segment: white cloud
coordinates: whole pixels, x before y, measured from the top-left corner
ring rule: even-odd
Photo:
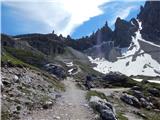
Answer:
[[[44,1],[44,2],[41,0],[17,0],[17,2],[14,0],[3,0],[3,4],[7,5],[14,9],[14,14],[19,15],[24,18],[28,20],[32,20],[45,24],[46,27],[44,28],[46,32],[50,32],[54,29],[56,33],[61,34],[62,34],[65,36],[72,33],[75,29],[86,21],[87,21],[92,17],[97,16],[101,14],[103,14],[103,10],[98,7],[110,1],[108,0],[52,0]]]

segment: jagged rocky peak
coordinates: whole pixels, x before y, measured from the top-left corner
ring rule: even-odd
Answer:
[[[109,26],[108,27],[108,22],[106,21],[105,25],[100,29],[98,29],[95,35],[97,40],[99,40],[98,43],[98,44],[102,42],[104,41],[110,41],[112,36],[113,32]],[[101,42],[100,42],[100,41],[101,41]]]
[[[147,1],[144,6],[145,7],[141,6],[141,10],[137,17],[142,23],[142,28],[143,28],[141,32],[143,38],[146,40],[153,42],[157,44],[160,44],[160,21],[159,23],[160,19],[160,1]]]
[[[115,42],[115,46],[122,47],[120,48],[124,47],[128,47],[130,44],[132,40],[132,36],[134,36],[136,31],[138,30],[138,26],[137,25],[139,24],[137,24],[135,19],[133,19],[130,21],[129,22],[124,20],[119,17],[118,17],[115,24],[115,29],[113,35],[113,41]]]
[[[115,23],[115,29],[119,29],[124,30],[128,29],[131,25],[132,26],[130,23],[124,20],[119,17],[118,17]]]

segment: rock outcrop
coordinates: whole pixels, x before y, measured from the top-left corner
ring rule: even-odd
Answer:
[[[112,104],[108,102],[104,99],[102,99],[96,96],[91,96],[90,100],[89,103],[90,101],[90,106],[96,111],[101,115],[99,116],[103,119],[101,120],[118,120],[116,118],[115,111],[112,105],[110,105]]]
[[[54,75],[58,77],[59,78],[60,78],[64,79],[66,76],[66,72],[64,68],[60,65],[51,63],[49,63],[44,66],[45,68],[49,73]]]
[[[153,42],[160,45],[160,21],[159,23],[160,19],[160,2],[158,1],[147,1],[144,6],[143,8],[141,5],[141,9],[140,12],[137,17],[142,23],[142,28],[141,32],[142,36],[145,40]]]
[[[121,48],[125,47],[129,47],[130,44],[132,40],[132,36],[134,36],[136,31],[138,30],[138,26],[137,26],[131,23],[135,23],[135,19],[133,19],[130,21],[129,22],[121,19],[121,18],[118,17],[115,24],[115,29],[113,33],[113,39],[111,39],[115,42],[115,46],[121,47]]]
[[[129,95],[125,93],[125,95],[124,93],[121,97],[121,100],[128,104],[129,104],[135,107],[140,108],[141,106],[141,105],[138,99],[135,97],[131,95]]]

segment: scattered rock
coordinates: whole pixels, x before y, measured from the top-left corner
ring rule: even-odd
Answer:
[[[116,120],[116,118],[112,111],[109,109],[105,109],[101,111],[101,115],[100,115],[103,120]]]
[[[19,112],[21,110],[21,106],[17,106],[16,108]]]
[[[58,98],[62,96],[60,94],[56,94],[55,97],[56,98]]]
[[[117,120],[115,114],[113,106],[112,107],[111,103],[108,102],[104,99],[102,99],[96,96],[92,96],[90,100],[90,103],[89,103],[91,107],[99,113],[100,113],[100,117],[104,120]]]
[[[11,83],[9,81],[3,80],[2,79],[2,84],[6,87],[11,87]]]
[[[133,96],[134,96],[139,99],[142,98],[144,98],[144,96],[142,92],[137,90],[132,90]]]
[[[48,64],[46,64],[45,67],[46,70],[60,78],[65,78],[66,77],[66,73],[65,69],[61,66],[56,64],[50,63]]]
[[[17,80],[19,79],[17,75],[14,75],[14,79]]]
[[[135,97],[131,95],[129,95],[126,93],[125,93],[119,98],[126,103],[138,108],[142,107],[141,106],[141,105],[138,99]]]
[[[89,108],[89,105],[87,104],[82,104],[83,106]]]
[[[149,109],[153,108],[152,107],[152,104],[145,99],[144,98],[140,98],[140,100],[142,107]]]
[[[151,88],[147,90],[149,91],[148,92],[152,94],[153,96],[160,97],[160,90],[159,90],[155,88]]]
[[[61,118],[59,116],[55,116],[54,119],[58,119],[59,120]]]
[[[106,77],[103,77],[103,81],[104,79],[106,83],[107,82],[109,84],[116,86],[127,87],[131,87],[136,85],[137,84],[133,81],[135,80],[131,80],[133,79],[119,72],[109,72],[109,73],[104,76]],[[129,82],[132,81],[134,82]]]
[[[130,89],[135,90],[141,90],[142,88],[138,86],[134,86]]]
[[[154,109],[155,112],[160,112],[160,110],[158,109]]]
[[[137,111],[134,111],[134,113],[145,119],[147,119],[146,115]]]
[[[53,106],[53,102],[49,101],[45,102],[45,104],[43,105],[43,109],[48,109],[52,107]]]

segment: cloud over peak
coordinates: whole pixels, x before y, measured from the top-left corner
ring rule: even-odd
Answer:
[[[144,4],[143,3],[145,2],[138,2],[134,0],[78,0],[25,0],[2,0],[2,31],[5,33],[14,35],[18,34],[33,33],[48,33],[54,30],[56,34],[61,34],[64,36],[70,35],[73,37],[79,38],[79,37],[87,35],[87,34],[92,32],[103,26],[107,19],[108,25],[112,28],[114,28],[114,24],[118,16],[119,17],[128,20],[132,18],[130,17],[135,17],[139,10],[139,6]]]
[[[15,14],[26,20],[30,20],[42,23],[45,27],[44,28],[45,32],[50,32],[53,30],[58,34],[62,34],[65,36],[72,33],[75,29],[86,21],[87,21],[92,17],[97,16],[101,14],[103,14],[103,12],[100,8],[100,6],[104,4],[110,0],[50,0],[46,1],[38,0],[31,1],[23,0],[11,1],[13,0],[8,1],[4,0],[2,4],[6,5],[14,10],[15,11],[11,14]]]

